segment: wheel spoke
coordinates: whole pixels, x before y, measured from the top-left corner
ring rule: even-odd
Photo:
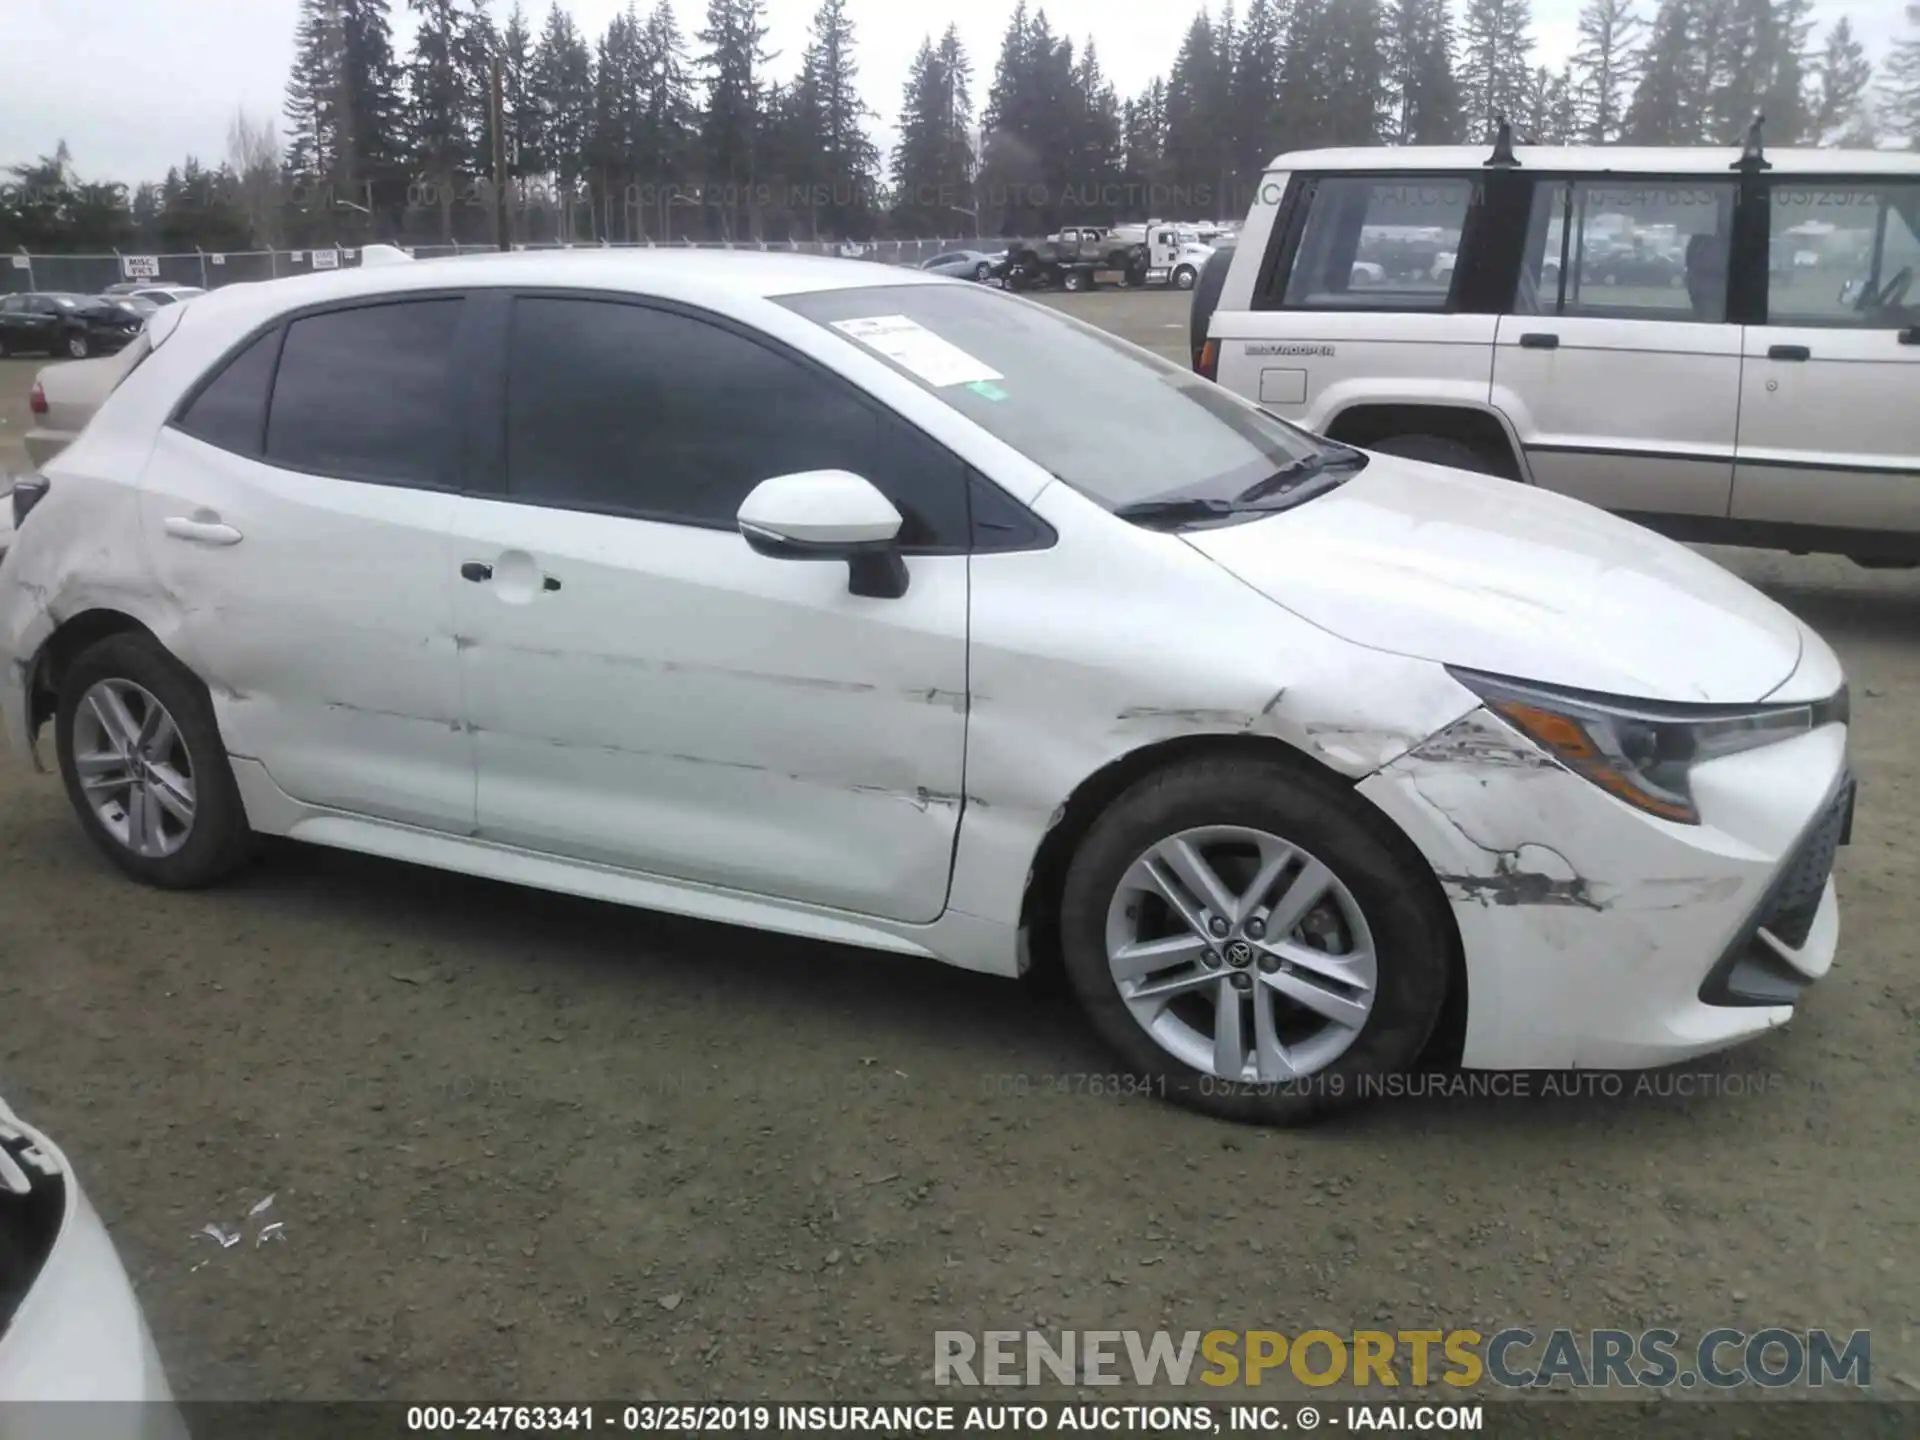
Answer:
[[[1324,898],[1334,882],[1331,872],[1319,860],[1308,859],[1280,896],[1268,918],[1266,933],[1275,940],[1283,940],[1292,933],[1311,910]]]
[[[1290,966],[1363,993],[1371,992],[1373,985],[1371,954],[1363,951],[1344,954],[1332,954],[1298,942],[1282,941],[1266,947]]]
[[[1242,1036],[1242,995],[1224,974],[1218,978],[1215,1002],[1215,1023],[1213,1061],[1215,1076],[1236,1082],[1243,1077],[1245,1065],[1245,1048]]]
[[[191,826],[195,812],[195,793],[193,782],[166,765],[155,765],[150,768],[148,788],[152,799],[184,826]]]
[[[1137,980],[1152,973],[1184,963],[1198,963],[1209,947],[1199,935],[1179,934],[1155,940],[1132,941],[1110,954],[1110,965],[1115,978],[1122,981]]]
[[[1258,910],[1279,877],[1296,856],[1292,847],[1281,844],[1262,844],[1262,864],[1254,879],[1239,898],[1233,913],[1234,922],[1239,923]]]
[[[1359,1029],[1364,1023],[1371,1008],[1366,1002],[1350,999],[1310,977],[1295,971],[1284,970],[1260,976],[1262,983],[1326,1019],[1349,1029]]]
[[[1218,980],[1217,972],[1197,970],[1186,972],[1164,979],[1143,984],[1122,994],[1128,1004],[1138,1006],[1150,1015],[1157,1015],[1172,1000],[1182,995],[1204,989]]]
[[[139,727],[133,720],[120,693],[103,684],[89,693],[90,707],[108,739],[123,749],[131,749],[137,741]]]
[[[1156,847],[1155,855],[1179,881],[1189,895],[1216,915],[1231,918],[1235,908],[1235,899],[1197,849],[1183,837],[1175,837]]]
[[[1279,1040],[1272,994],[1257,990],[1254,995],[1255,1041],[1255,1061],[1259,1081],[1266,1083],[1283,1082],[1294,1078],[1294,1068]]]
[[[108,751],[74,755],[75,768],[84,789],[110,788],[128,783],[131,778],[126,762],[119,754]]]
[[[139,856],[156,855],[160,852],[158,810],[144,784],[136,783],[130,789],[125,804],[129,847]]]
[[[178,738],[178,730],[170,714],[157,703],[151,706],[142,726],[140,746],[142,752],[147,758],[157,760],[168,755]]]

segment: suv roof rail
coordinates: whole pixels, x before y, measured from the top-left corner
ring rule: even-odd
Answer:
[[[1756,113],[1747,131],[1741,156],[1730,168],[1736,171],[1752,172],[1770,170],[1772,164],[1764,157],[1762,137],[1764,118],[1763,113]]]
[[[1514,153],[1514,138],[1513,129],[1507,117],[1503,114],[1496,116],[1496,131],[1493,143],[1493,153],[1483,164],[1488,167],[1519,168],[1521,163]]]

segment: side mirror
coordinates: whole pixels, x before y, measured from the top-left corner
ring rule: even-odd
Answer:
[[[844,560],[849,566],[849,591],[862,597],[898,599],[908,591],[908,570],[896,544],[903,518],[891,502],[866,479],[846,471],[826,470],[787,474],[763,481],[745,498],[736,515],[741,535],[756,552],[775,559]]]

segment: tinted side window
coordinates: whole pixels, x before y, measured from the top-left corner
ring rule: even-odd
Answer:
[[[608,511],[673,522],[731,528],[743,499],[761,480],[811,469],[845,469],[864,476],[892,500],[903,516],[901,544],[911,548],[965,548],[969,532],[963,467],[954,455],[857,396],[849,386],[763,344],[714,324],[677,313],[608,301],[526,297],[516,302],[509,359],[506,489],[510,497],[571,508]]]
[[[456,298],[373,305],[295,319],[288,329],[273,390],[265,456],[271,462],[345,478],[425,486],[444,484],[443,467],[452,430],[453,341],[462,305]]]
[[[1651,180],[1641,181],[1578,181],[1540,185],[1536,192],[1521,273],[1512,308],[1515,314],[1579,315],[1609,318],[1725,322],[1727,310],[1733,208],[1738,186],[1733,181]]]
[[[1892,180],[1877,183],[1774,181],[1770,191],[1769,324],[1904,329],[1920,323],[1920,286],[1914,274],[1920,267],[1920,181]]]
[[[177,423],[181,430],[209,444],[246,456],[259,456],[266,426],[267,403],[282,332],[278,327],[256,339],[229,362],[190,404]]]
[[[1311,193],[1305,223],[1284,292],[1284,308],[1339,309],[1444,310],[1448,304],[1461,238],[1477,184],[1470,178],[1336,177],[1318,181]]]

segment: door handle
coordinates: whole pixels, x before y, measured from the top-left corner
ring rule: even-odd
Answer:
[[[561,591],[562,585],[559,579],[551,575],[547,575],[542,578],[544,591],[553,592]]]
[[[1809,360],[1812,356],[1809,347],[1800,345],[1775,345],[1770,347],[1767,358],[1772,360],[1802,362]]]
[[[492,578],[493,572],[491,565],[481,562],[464,562],[461,567],[460,572],[463,578],[469,581],[478,583],[488,581]]]
[[[1533,332],[1521,334],[1519,344],[1523,348],[1550,350],[1558,348],[1559,338],[1557,334]]]
[[[171,537],[212,545],[225,546],[237,543],[243,538],[241,532],[229,525],[215,521],[203,521],[177,516],[165,518],[163,531]]]

